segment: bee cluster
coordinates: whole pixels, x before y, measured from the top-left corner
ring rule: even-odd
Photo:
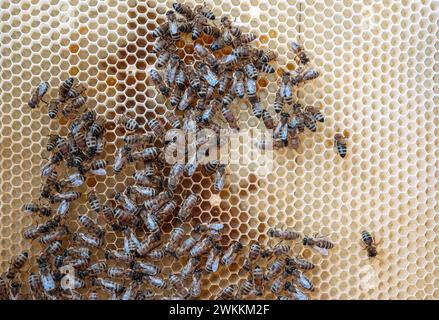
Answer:
[[[173,9],[166,12],[166,21],[155,28],[151,36],[156,39],[152,49],[152,53],[158,55],[155,67],[149,71],[153,83],[161,94],[170,99],[170,106],[174,108],[180,113],[193,113],[199,127],[215,128],[225,121],[233,131],[239,130],[236,115],[231,107],[237,99],[244,99],[250,103],[255,116],[266,119],[268,112],[261,107],[257,83],[260,73],[274,73],[276,69],[268,63],[276,59],[277,55],[274,51],[258,49],[250,44],[256,39],[256,35],[252,33],[245,33],[237,26],[233,22],[229,16],[223,16],[220,20],[220,26],[216,26],[214,21],[217,17],[204,5],[199,5],[194,8],[182,3],[173,3]],[[193,40],[193,50],[197,60],[189,64],[180,58],[179,48],[187,37]],[[211,43],[208,49],[202,44],[206,42]]]
[[[276,113],[281,115],[277,125],[268,112],[264,112],[263,119],[266,127],[273,130],[273,138],[272,143],[264,140],[258,142],[257,145],[260,149],[266,149],[269,142],[271,147],[275,149],[280,149],[288,146],[296,150],[300,148],[301,144],[300,135],[304,133],[305,127],[312,132],[316,132],[318,122],[324,122],[324,117],[318,108],[311,106],[302,107],[298,100],[294,102],[294,89],[296,89],[296,97],[298,97],[297,91],[301,85],[308,81],[315,79],[320,75],[318,71],[309,67],[310,58],[302,46],[295,42],[291,42],[291,47],[295,56],[294,60],[298,66],[293,72],[283,70],[281,78],[279,80],[279,87],[276,93],[273,108]]]
[[[23,238],[39,242],[43,250],[31,256],[25,251],[13,259],[5,275],[0,276],[0,299],[119,299],[123,300],[164,299],[197,299],[202,293],[202,278],[235,264],[242,265],[242,272],[249,276],[238,284],[229,284],[217,293],[216,299],[241,299],[263,297],[270,292],[282,300],[301,300],[309,298],[302,290],[314,291],[314,286],[305,274],[317,266],[301,257],[292,255],[292,247],[285,241],[296,241],[302,236],[292,229],[269,229],[268,236],[282,242],[266,248],[254,240],[246,253],[240,240],[224,245],[223,225],[220,221],[191,225],[192,210],[200,204],[201,198],[195,191],[180,197],[176,193],[185,176],[190,177],[201,167],[204,176],[213,176],[213,190],[219,194],[225,185],[226,166],[215,159],[202,162],[209,154],[196,152],[192,157],[185,151],[185,161],[168,162],[181,148],[180,135],[198,134],[205,129],[210,129],[207,136],[198,139],[189,147],[198,151],[213,141],[213,147],[220,147],[224,142],[220,137],[221,128],[226,122],[234,133],[240,129],[232,106],[238,98],[248,101],[254,116],[261,118],[267,129],[273,130],[273,147],[277,149],[289,146],[297,150],[300,146],[300,135],[306,128],[315,133],[317,122],[324,122],[324,117],[316,107],[293,103],[293,88],[320,76],[316,70],[306,67],[311,59],[297,42],[292,44],[298,68],[291,73],[284,71],[280,81],[273,110],[281,116],[278,124],[260,101],[257,81],[261,73],[276,73],[269,63],[278,57],[274,51],[255,48],[251,44],[257,36],[244,32],[227,16],[221,18],[219,27],[214,24],[216,17],[204,4],[193,9],[186,4],[174,3],[173,9],[166,13],[166,21],[153,30],[152,37],[157,38],[151,52],[157,55],[156,68],[149,70],[152,82],[173,108],[166,113],[166,122],[158,117],[149,117],[147,131],[129,114],[120,115],[115,122],[128,132],[116,152],[112,168],[112,174],[122,174],[126,167],[134,167],[133,183],[103,203],[95,190],[87,191],[86,178],[95,175],[108,176],[104,137],[106,120],[87,108],[87,87],[71,77],[60,84],[57,97],[47,102],[43,100],[49,89],[48,82],[42,82],[33,93],[27,106],[33,109],[45,102],[50,119],[65,118],[69,124],[69,135],[49,134],[47,146],[51,156],[41,170],[43,181],[41,195],[37,202],[24,204],[24,212],[38,215],[42,222],[24,231]],[[302,243],[326,254],[335,245],[323,237],[304,237]],[[180,58],[181,41],[188,37],[192,37],[196,63],[190,64]],[[107,232],[115,233],[117,238],[123,238],[123,248],[111,249],[104,243]],[[161,272],[164,260],[175,262],[183,266],[178,273]],[[91,210],[88,214],[76,215],[75,202],[80,202],[83,194]],[[335,135],[334,143],[340,156],[346,156],[346,144],[342,135]],[[372,253],[374,243],[371,236],[365,234],[362,239]],[[80,228],[75,233],[69,224],[76,220]],[[258,148],[267,149],[267,141],[258,141]],[[26,275],[22,275],[23,266],[31,264]],[[27,286],[20,282],[26,276]]]

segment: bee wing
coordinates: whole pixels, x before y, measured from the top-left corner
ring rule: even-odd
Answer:
[[[94,170],[90,170],[91,173],[95,175],[105,176],[107,174],[106,169],[102,168],[100,169]]]
[[[324,256],[328,256],[328,250],[326,249],[315,246],[313,246],[312,249],[321,254]]]
[[[224,224],[222,223],[212,223],[210,227],[212,230],[219,231],[223,229],[224,228]]]
[[[218,254],[214,259],[214,261],[212,265],[212,272],[215,273],[218,269],[220,260],[220,256]]]

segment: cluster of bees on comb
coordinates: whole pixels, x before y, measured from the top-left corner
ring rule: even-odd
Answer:
[[[112,168],[113,174],[120,174],[127,166],[134,166],[133,183],[103,203],[94,190],[87,191],[86,180],[91,175],[107,176],[107,162],[103,159],[105,144],[104,137],[106,120],[87,108],[87,87],[71,77],[60,84],[57,97],[47,103],[43,98],[49,90],[49,82],[43,82],[35,89],[27,106],[33,109],[45,103],[51,119],[66,118],[70,125],[68,135],[50,134],[46,149],[53,154],[40,170],[43,182],[38,202],[25,204],[23,211],[35,215],[43,221],[23,231],[23,238],[37,241],[44,248],[34,256],[24,251],[12,260],[9,268],[0,278],[0,300],[35,299],[55,300],[62,299],[107,299],[134,300],[157,299],[196,299],[202,296],[202,278],[236,264],[248,275],[238,283],[219,288],[215,299],[226,300],[264,297],[271,292],[280,300],[308,300],[308,293],[316,289],[306,274],[317,266],[300,255],[295,255],[289,242],[301,240],[301,234],[291,229],[270,229],[267,236],[280,242],[273,246],[264,246],[253,240],[246,251],[241,241],[231,241],[224,246],[224,224],[219,221],[190,225],[192,210],[201,202],[200,195],[194,192],[185,195],[180,202],[174,194],[185,175],[190,177],[200,167],[198,154],[184,163],[179,162],[169,165],[165,157],[178,151],[177,131],[181,129],[187,134],[206,128],[211,129],[219,146],[223,142],[217,137],[224,122],[234,131],[239,131],[238,121],[231,107],[236,100],[246,98],[254,115],[262,120],[267,128],[274,130],[273,147],[277,149],[289,146],[297,150],[300,145],[299,135],[306,128],[315,133],[317,122],[324,122],[324,115],[313,106],[302,107],[299,103],[293,103],[293,88],[318,77],[318,71],[308,68],[309,58],[302,46],[294,42],[291,46],[299,67],[291,73],[283,71],[273,109],[281,116],[277,124],[268,111],[262,107],[257,91],[257,81],[260,73],[275,73],[275,68],[268,63],[277,59],[275,51],[254,48],[250,45],[257,37],[251,33],[244,34],[226,15],[220,19],[220,26],[215,25],[216,17],[204,4],[193,8],[181,3],[173,3],[173,9],[166,13],[166,21],[155,29],[152,35],[156,40],[151,52],[157,54],[156,69],[149,70],[152,82],[174,109],[166,113],[167,123],[154,116],[148,120],[149,131],[145,131],[134,118],[123,114],[117,121],[128,133],[117,150]],[[202,166],[203,175],[213,176],[213,190],[219,193],[225,184],[226,166],[213,159]],[[192,38],[197,62],[189,65],[179,57],[177,42],[188,35]],[[335,244],[324,237],[304,237],[300,243],[305,247],[311,247],[326,257]],[[109,230],[123,239],[123,249],[108,249],[104,237]],[[361,238],[369,257],[377,256],[374,238],[364,230]],[[75,216],[74,206],[84,193],[91,213]],[[343,135],[335,134],[334,143],[339,156],[345,157],[347,147]],[[162,272],[161,263],[166,259],[182,264],[180,272]],[[171,220],[173,228],[168,236],[163,233],[164,225]],[[68,220],[77,220],[80,229],[73,233]],[[209,49],[203,46],[202,37],[211,38]],[[258,148],[266,149],[266,141],[259,141]],[[178,115],[184,115],[183,124]],[[59,178],[58,171],[65,174]]]
[[[239,99],[245,99],[251,104],[254,115],[261,118],[267,119],[267,112],[262,108],[258,94],[257,85],[258,78],[261,73],[274,73],[276,69],[268,63],[277,58],[277,54],[270,50],[260,50],[250,45],[257,37],[252,33],[244,33],[239,27],[234,24],[229,16],[220,17],[219,27],[215,24],[216,16],[204,5],[199,5],[194,8],[182,3],[173,3],[173,9],[166,12],[166,21],[158,26],[152,33],[152,37],[156,39],[151,51],[157,55],[156,66],[149,71],[153,83],[164,96],[169,98],[170,106],[187,117],[193,113],[199,127],[206,127],[214,130],[225,122],[235,132],[240,129],[232,105]],[[180,58],[178,48],[186,38],[192,38],[196,61],[188,64]],[[204,45],[205,41],[211,43],[208,49]]]

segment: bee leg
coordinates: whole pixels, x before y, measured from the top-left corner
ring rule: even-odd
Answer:
[[[46,100],[40,99],[40,101],[46,104],[47,106],[48,104],[48,102],[44,101]]]

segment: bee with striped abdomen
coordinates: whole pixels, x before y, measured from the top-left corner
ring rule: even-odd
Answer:
[[[333,243],[324,237],[322,237],[315,235],[314,237],[306,236],[304,237],[303,242],[302,242],[304,246],[309,246],[311,247],[322,254],[322,255],[327,256],[328,254],[328,250],[333,248],[334,247],[334,243]]]
[[[343,158],[346,156],[347,152],[347,144],[343,135],[339,134],[335,134],[334,139],[334,146],[338,154]]]
[[[367,231],[365,231],[365,230],[361,232],[361,238],[363,246],[366,251],[369,258],[373,258],[373,257],[377,256],[378,253],[377,252],[375,240],[373,236]]]
[[[47,103],[42,100],[42,99],[47,92],[49,88],[49,83],[47,82],[41,82],[32,94],[31,98],[28,103],[28,106],[33,109],[37,107],[41,101],[42,101],[47,104]]]

